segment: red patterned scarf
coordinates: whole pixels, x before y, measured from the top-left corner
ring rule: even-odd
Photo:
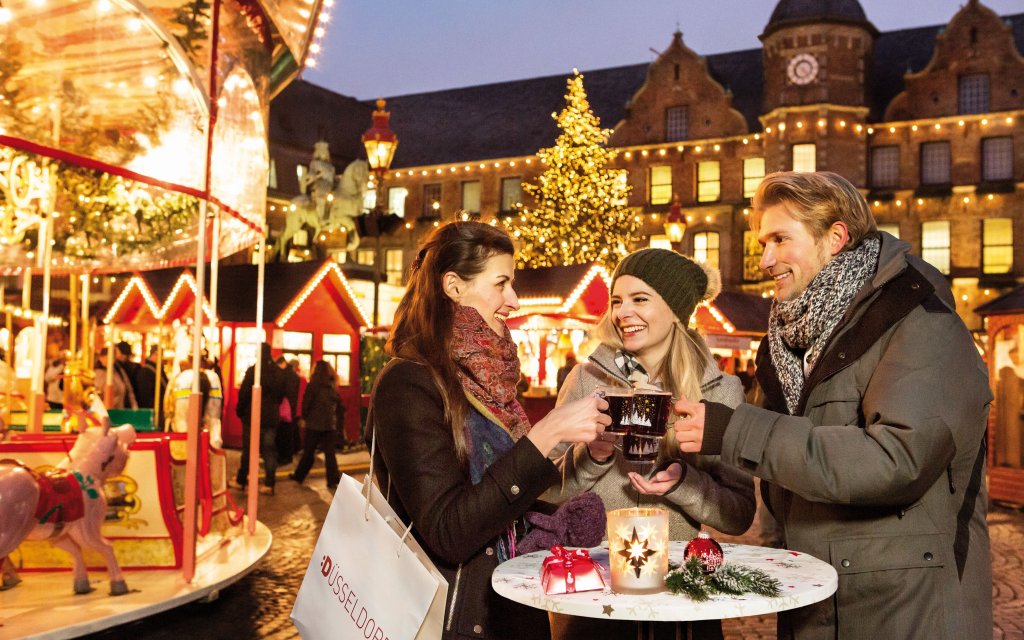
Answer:
[[[507,327],[503,327],[503,335],[498,335],[488,325],[478,311],[472,307],[457,305],[454,317],[454,328],[451,346],[452,358],[459,366],[458,374],[464,388],[499,419],[515,441],[528,433],[530,425],[525,411],[516,399],[516,387],[520,374],[520,365],[516,346]]]

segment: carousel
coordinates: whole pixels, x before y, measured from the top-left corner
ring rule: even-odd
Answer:
[[[266,131],[270,101],[318,51],[331,0],[7,0],[0,7],[0,287],[4,360],[0,362],[0,551],[2,562],[0,637],[72,638],[139,619],[194,600],[210,599],[252,570],[270,548],[272,534],[257,518],[260,367],[257,363],[253,403],[253,450],[248,503],[237,506],[227,491],[225,456],[200,425],[199,354],[219,337],[206,327],[217,314],[217,258],[256,245],[255,327],[262,326],[266,180],[269,164]],[[112,385],[114,330],[96,325],[92,285],[99,275],[189,266],[198,292],[208,290],[211,309],[195,303],[190,326],[192,377],[187,433],[151,432],[107,411]],[[65,334],[70,355],[61,373],[63,411],[48,413],[44,385],[49,334]],[[51,283],[67,279],[66,316],[51,309]],[[161,312],[142,288],[138,324]],[[21,280],[21,304],[6,295]],[[39,308],[31,306],[33,281],[41,291]],[[98,363],[94,355],[105,342],[107,361]]]

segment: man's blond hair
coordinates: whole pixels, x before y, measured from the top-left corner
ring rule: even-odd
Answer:
[[[843,222],[847,227],[850,241],[844,246],[843,251],[856,248],[865,237],[878,229],[865,199],[851,183],[840,175],[830,172],[776,172],[766,176],[760,184],[753,198],[750,225],[755,232],[759,231],[761,217],[767,208],[781,204],[786,208],[790,216],[803,223],[817,240],[821,240],[834,222]]]

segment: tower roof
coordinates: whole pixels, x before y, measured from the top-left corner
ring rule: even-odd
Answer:
[[[835,22],[851,24],[858,24],[866,27],[875,35],[877,31],[867,18],[863,9],[857,0],[780,0],[773,12],[761,38],[765,37],[782,27],[819,22]]]

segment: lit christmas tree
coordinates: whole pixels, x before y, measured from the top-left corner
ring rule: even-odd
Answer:
[[[611,268],[627,254],[630,240],[640,225],[626,204],[631,187],[622,179],[619,171],[607,168],[618,152],[606,146],[610,130],[600,128],[600,120],[592,113],[583,84],[583,76],[576,72],[567,81],[566,107],[558,114],[552,114],[562,131],[553,147],[542,149],[537,154],[546,169],[534,183],[523,183],[523,190],[533,198],[533,207],[522,206],[513,233],[520,244],[520,266],[539,267],[577,264],[599,261]]]

